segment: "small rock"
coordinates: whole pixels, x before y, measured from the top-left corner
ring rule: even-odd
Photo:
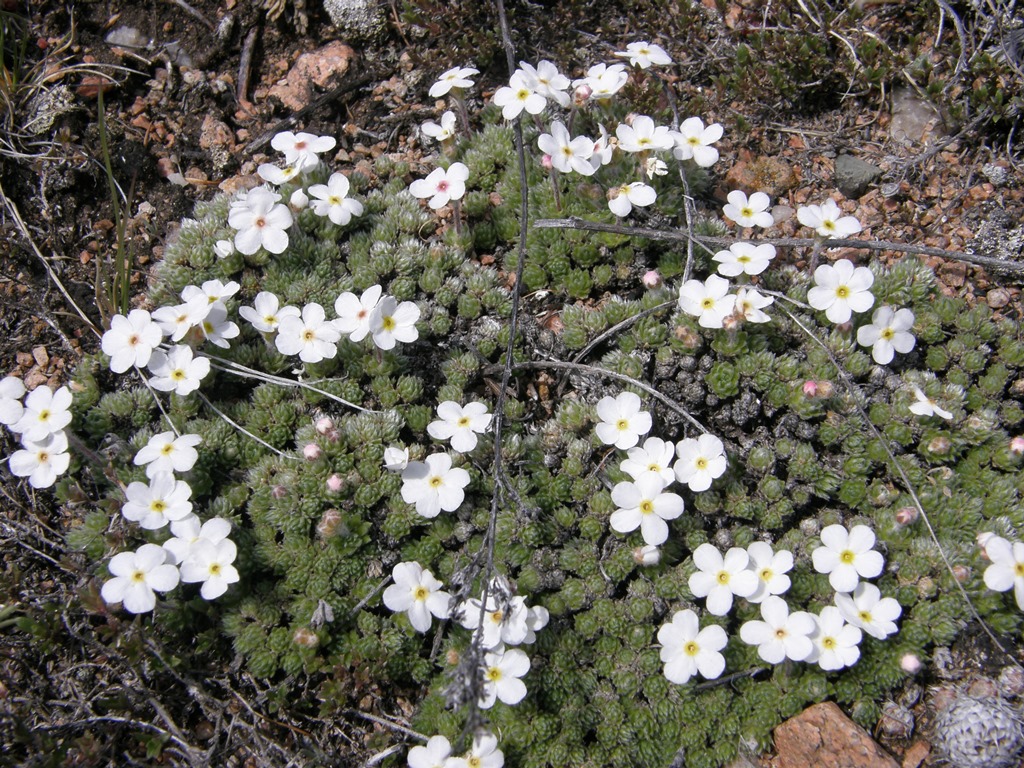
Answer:
[[[913,89],[906,87],[894,89],[892,100],[892,116],[889,127],[890,137],[901,144],[907,145],[938,137],[943,134],[941,118],[933,105],[917,96]]]
[[[1024,694],[1024,670],[1016,666],[1007,666],[1001,672],[999,678],[999,689],[1002,695],[1010,697],[1018,697]]]
[[[334,85],[341,76],[348,70],[355,54],[352,48],[338,41],[334,41],[314,51],[300,56],[282,81],[270,88],[268,95],[277,99],[288,109],[297,111],[307,106],[314,97],[313,86],[325,89]]]
[[[911,711],[895,702],[885,702],[882,708],[882,715],[879,725],[879,730],[889,738],[902,740],[909,739],[914,730],[915,720]]]
[[[901,768],[918,768],[930,754],[931,748],[927,742],[923,741],[916,741],[904,754]]]
[[[982,172],[991,184],[997,187],[1004,185],[1007,181],[1008,177],[1008,169],[1000,165],[989,163],[982,166]]]
[[[231,158],[235,148],[235,138],[231,129],[223,122],[208,114],[203,121],[199,138],[199,146],[208,152],[215,168],[218,171],[222,170]]]
[[[324,0],[324,7],[334,26],[347,35],[349,39],[356,41],[364,41],[371,40],[381,35],[386,27],[386,21],[383,5],[377,0]]]
[[[996,309],[1004,307],[1010,302],[1010,294],[1006,289],[1000,288],[989,290],[986,296],[986,302],[990,308]]]
[[[899,768],[898,763],[890,756],[860,727],[851,720],[833,702],[824,702],[810,707],[800,714],[779,725],[773,733],[777,756],[773,765],[777,768],[806,768],[811,765],[820,768]]]
[[[38,346],[32,349],[32,356],[36,364],[42,368],[46,367],[49,361],[48,352],[44,346]]]
[[[867,192],[868,188],[882,173],[882,169],[865,161],[846,154],[841,154],[835,160],[835,184],[845,197],[852,199],[859,198]]]

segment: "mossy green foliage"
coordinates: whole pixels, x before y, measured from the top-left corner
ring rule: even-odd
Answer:
[[[912,257],[876,273],[875,302],[911,307],[916,316],[917,349],[884,368],[817,312],[793,311],[852,377],[857,391],[848,392],[830,356],[777,307],[769,324],[709,332],[676,309],[671,289],[644,290],[635,268],[657,266],[670,276],[679,254],[625,238],[546,230],[528,236],[527,287],[547,287],[560,297],[561,329],[544,354],[567,358],[603,334],[586,362],[648,382],[724,439],[730,468],[706,494],[689,495],[656,567],[639,567],[632,552],[642,539],[609,531],[610,485],[621,478],[617,458],[593,436],[593,401],[623,389],[616,381],[572,376],[559,403],[512,398],[503,449],[509,477],[525,508],[501,506],[497,525],[496,567],[553,617],[529,647],[528,697],[514,708],[499,704],[488,713],[510,766],[663,766],[682,753],[688,766],[721,766],[743,749],[765,748],[773,726],[815,701],[835,699],[865,726],[873,726],[885,696],[902,681],[899,657],[949,643],[963,627],[965,606],[923,524],[896,525],[896,511],[911,504],[884,448],[891,449],[916,490],[950,561],[971,569],[966,587],[981,614],[1001,633],[1020,633],[1020,617],[1011,597],[983,590],[983,564],[971,543],[981,529],[1011,537],[1024,528],[1024,476],[1008,439],[1024,419],[1017,382],[1024,360],[1019,327],[983,306],[938,295],[933,275]],[[509,253],[518,235],[518,176],[508,128],[488,123],[457,154],[472,172],[464,211],[472,238],[433,234],[437,221],[406,190],[410,168],[382,157],[373,180],[352,176],[367,213],[343,229],[303,212],[285,255],[215,258],[213,242],[229,237],[226,196],[198,206],[158,271],[150,297],[155,304],[175,303],[182,287],[216,277],[242,283],[230,310],[268,289],[287,303],[332,305],[339,292],[383,284],[385,291],[420,304],[420,341],[387,352],[342,340],[337,358],[306,367],[302,380],[368,410],[359,412],[310,390],[240,378],[223,369],[233,362],[290,379],[295,364],[246,324],[203,391],[231,419],[273,447],[273,451],[229,426],[195,397],[164,400],[179,430],[201,434],[200,461],[188,476],[198,515],[232,520],[242,578],[221,600],[206,604],[188,584],[171,594],[147,630],[208,648],[224,635],[252,673],[281,682],[278,698],[319,685],[325,716],[350,706],[369,683],[421,686],[428,693],[414,721],[418,731],[458,737],[463,716],[444,707],[449,661],[467,651],[468,631],[448,626],[438,647],[380,604],[379,590],[395,562],[417,560],[448,585],[482,547],[494,485],[489,435],[472,454],[454,458],[473,478],[460,510],[426,521],[401,499],[401,479],[381,467],[384,447],[404,443],[416,460],[439,449],[424,433],[439,399],[492,401],[492,365],[507,344],[510,300],[503,275],[473,259],[491,248]],[[675,686],[662,676],[655,632],[675,611],[695,604],[687,585],[694,549],[705,541],[742,546],[762,538],[793,552],[797,562],[787,600],[794,610],[818,611],[834,599],[827,578],[812,571],[809,557],[822,527],[835,522],[873,527],[889,564],[877,585],[903,605],[900,633],[883,641],[865,638],[857,666],[834,674],[803,663],[768,668],[737,638],[740,623],[757,617],[757,608],[741,600],[723,623],[732,638],[726,651],[728,684]],[[76,371],[75,431],[97,455],[57,490],[82,508],[83,523],[68,539],[95,559],[167,533],[144,534],[120,519],[118,485],[144,478],[130,458],[164,423],[149,390],[109,374],[103,357],[91,357]],[[561,211],[537,163],[529,168],[534,215],[576,214],[608,221],[607,205],[563,178]],[[678,411],[650,399],[658,436],[675,441],[694,432]],[[792,269],[772,268],[763,283],[803,301],[809,280]],[[914,385],[954,413],[951,422],[910,414]],[[335,431],[321,435],[312,426],[324,414],[334,418]],[[516,346],[517,359],[541,359],[525,341]],[[531,372],[516,375],[520,393],[534,386]],[[884,445],[869,431],[855,404],[881,432]],[[301,457],[310,442],[321,448],[315,461]],[[534,340],[538,330],[526,319],[522,334]]]

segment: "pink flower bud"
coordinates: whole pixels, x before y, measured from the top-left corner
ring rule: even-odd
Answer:
[[[908,526],[916,521],[919,515],[918,510],[914,507],[909,506],[898,509],[895,515],[896,524],[902,527]]]
[[[955,579],[960,583],[965,583],[971,578],[971,568],[960,564],[953,566],[952,571]]]
[[[309,443],[303,447],[303,456],[308,461],[314,461],[321,457],[322,452],[320,446],[314,443]]]
[[[1024,436],[1016,436],[1010,440],[1010,451],[1017,456],[1024,454]]]
[[[287,494],[287,491],[285,487],[281,485],[275,485],[271,491],[272,497],[279,500],[285,498]]]
[[[551,170],[553,166],[552,160],[550,155],[544,154],[541,160],[542,167],[546,170]]]
[[[324,416],[317,420],[315,424],[316,432],[321,435],[326,435],[334,429],[334,421],[329,417]]]
[[[645,287],[649,289],[654,289],[660,287],[662,284],[662,279],[657,270],[650,270],[644,274],[642,278],[642,282]]]
[[[576,87],[574,94],[574,99],[577,105],[581,105],[587,102],[591,97],[593,92],[591,87],[585,83]]]
[[[818,389],[818,385],[816,381],[812,380],[808,380],[803,383],[802,389],[805,396],[810,397],[816,397]]]
[[[904,672],[911,675],[917,674],[922,667],[922,663],[917,655],[912,653],[906,653],[901,657],[900,664]]]
[[[649,545],[633,549],[633,556],[636,563],[642,566],[652,566],[657,565],[660,561],[660,551],[657,546]]]
[[[338,492],[342,490],[344,483],[341,477],[335,473],[326,479],[326,485],[329,491],[334,492]]]

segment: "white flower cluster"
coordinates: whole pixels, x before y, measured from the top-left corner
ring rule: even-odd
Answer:
[[[1024,610],[1024,543],[1011,541],[991,533],[987,532],[978,535],[978,541],[984,555],[991,563],[986,569],[983,576],[984,583],[989,589],[1000,592],[1012,590],[1019,609]]]
[[[813,551],[812,560],[816,570],[830,575],[830,581],[837,590],[834,605],[824,607],[817,615],[802,611],[792,612],[782,595],[791,587],[788,574],[794,566],[793,554],[785,549],[775,552],[767,542],[754,542],[745,549],[733,546],[724,555],[711,544],[701,544],[692,555],[697,569],[689,578],[689,588],[695,597],[706,598],[706,610],[714,616],[728,616],[736,597],[760,605],[761,620],[746,621],[740,628],[740,640],[758,648],[758,654],[766,663],[777,664],[787,659],[818,664],[823,670],[832,671],[853,665],[860,658],[860,644],[864,632],[880,640],[897,631],[895,621],[902,612],[896,599],[881,596],[879,588],[858,579],[880,575],[884,562],[881,555],[873,549],[875,534],[865,526],[856,526],[850,531],[840,525],[831,525],[821,531],[823,546]],[[677,612],[657,633],[667,679],[681,685],[697,674],[709,679],[717,678],[726,668],[722,651],[729,640],[724,628],[714,625],[700,629],[698,614],[689,609]]]
[[[503,751],[497,748],[498,740],[493,734],[481,728],[475,734],[469,751],[464,756],[452,756],[452,745],[446,737],[439,735],[431,737],[425,746],[418,746],[411,748],[407,756],[407,765],[411,768],[501,768],[505,765]]]
[[[239,581],[239,575],[233,564],[237,554],[236,544],[228,538],[232,524],[223,518],[213,518],[203,523],[192,511],[191,488],[187,482],[176,478],[174,473],[185,473],[192,469],[198,459],[199,436],[192,434],[177,436],[169,430],[153,436],[134,458],[135,466],[145,466],[148,483],[131,482],[125,490],[126,501],[121,510],[123,517],[150,531],[160,530],[169,525],[171,537],[161,545],[145,544],[136,551],[115,554],[107,566],[112,577],[103,584],[101,595],[107,603],[121,603],[130,613],[142,613],[154,610],[157,592],[168,592],[181,583],[201,583],[200,595],[208,601],[223,596],[230,584]]]
[[[70,424],[72,417],[70,410],[73,396],[66,386],[55,391],[46,386],[39,386],[26,395],[26,389],[21,379],[8,375],[0,383],[0,423],[20,437],[22,448],[12,454],[8,460],[9,469],[16,477],[26,477],[33,488],[40,489],[52,486],[58,477],[66,472],[70,463],[67,435],[64,428]]]

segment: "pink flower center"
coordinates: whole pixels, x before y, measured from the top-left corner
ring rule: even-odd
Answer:
[[[449,187],[449,181],[440,181],[437,186],[437,192],[447,192]]]

